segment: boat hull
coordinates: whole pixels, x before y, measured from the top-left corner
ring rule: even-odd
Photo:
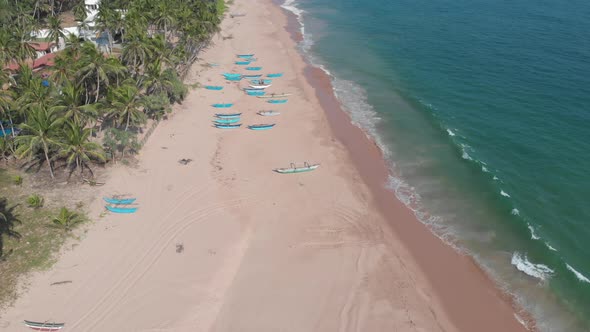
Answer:
[[[306,166],[302,167],[286,168],[279,168],[274,170],[275,172],[283,174],[290,174],[306,172],[312,171],[318,168],[320,164]]]
[[[256,113],[262,116],[273,116],[280,115],[280,112],[274,111],[260,111]]]
[[[283,76],[283,73],[273,73],[265,75],[269,78],[278,78]]]
[[[241,124],[216,124],[215,127],[219,129],[237,129],[241,127]]]
[[[252,62],[250,61],[236,61],[235,64],[238,65],[248,65]]]
[[[267,101],[269,102],[267,103],[276,104],[283,104],[287,102],[287,99],[283,99],[279,100],[272,99]]]
[[[254,54],[237,54],[237,57],[242,58],[246,58],[244,59],[250,58],[254,56]]]
[[[29,321],[25,320],[24,322],[25,326],[37,331],[57,331],[61,329],[65,326],[65,323],[45,323]]]
[[[268,125],[254,125],[248,126],[249,129],[254,130],[267,130],[271,129],[276,125],[274,124],[270,124]]]
[[[264,85],[250,85],[248,86],[252,89],[265,89],[271,86],[271,84],[266,84]]]
[[[139,209],[137,208],[122,208],[105,205],[105,208],[111,212],[115,213],[124,214],[129,214],[134,213]]]
[[[233,103],[229,103],[227,104],[213,104],[212,106],[216,108],[229,108],[233,106]]]
[[[246,70],[254,71],[258,71],[262,69],[262,67],[246,67]]]
[[[116,199],[105,197],[103,197],[103,200],[108,203],[111,204],[122,205],[126,205],[131,204],[136,201],[136,198],[122,199]]]
[[[236,117],[232,118],[219,118],[214,120],[214,123],[218,125],[229,124],[235,123],[240,121],[240,119],[239,117]]]
[[[238,118],[240,117],[242,113],[236,113],[228,114],[218,113],[214,115],[218,118],[226,118],[224,119],[231,118]]]
[[[223,88],[223,86],[205,86],[205,89],[210,90],[216,90],[214,91],[222,90]]]

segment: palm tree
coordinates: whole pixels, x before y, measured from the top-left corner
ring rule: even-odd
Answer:
[[[95,102],[98,102],[100,95],[101,82],[106,86],[108,86],[110,82],[109,78],[113,75],[121,75],[124,71],[124,67],[116,58],[107,58],[101,53],[100,53],[92,43],[84,43],[82,47],[82,56],[81,61],[82,65],[78,72],[78,75],[81,80],[96,80],[95,98]]]
[[[82,222],[84,220],[76,213],[67,209],[66,207],[62,207],[59,214],[51,219],[53,226],[64,230],[65,231],[69,231],[73,229],[73,227]]]
[[[0,28],[0,65],[2,68],[7,64],[14,60],[16,57],[16,50],[18,41],[15,39],[14,35],[10,33],[4,28]]]
[[[38,77],[33,77],[28,83],[24,89],[19,89],[20,93],[20,97],[16,100],[23,110],[21,111],[27,111],[35,108],[43,110],[47,109],[51,106],[52,102],[52,88],[47,86],[43,86],[43,80]]]
[[[56,45],[59,49],[59,39],[61,38],[65,39],[65,35],[61,27],[62,25],[62,21],[59,17],[51,16],[48,20],[48,38],[55,42]]]
[[[35,108],[28,118],[28,121],[20,126],[23,131],[20,135],[15,138],[18,147],[16,151],[17,157],[21,158],[26,157],[30,159],[37,157],[40,150],[43,151],[45,159],[49,167],[51,177],[54,178],[53,169],[49,155],[51,149],[59,146],[58,135],[64,119],[57,117],[56,113],[50,110],[46,111],[39,108]]]
[[[72,121],[77,125],[84,126],[91,120],[96,120],[97,115],[96,106],[93,104],[88,104],[84,105],[82,102],[83,92],[83,88],[67,80],[61,89],[61,93],[57,99],[55,106],[51,107],[51,110],[57,112],[61,116]]]
[[[67,167],[73,170],[76,168],[80,169],[80,174],[82,174],[85,167],[92,173],[92,171],[88,164],[91,160],[95,160],[105,162],[106,160],[103,149],[98,144],[90,141],[91,130],[90,128],[86,128],[74,122],[68,122],[66,125],[63,139],[60,145],[60,149],[59,156],[65,158]]]
[[[122,58],[123,62],[131,66],[132,70],[136,76],[139,75],[140,66],[141,68],[153,54],[152,46],[145,34],[137,35],[130,38],[130,40],[125,45],[123,49]]]
[[[72,57],[70,57],[66,49],[65,51],[59,53],[54,59],[54,64],[52,70],[51,77],[56,84],[62,86],[60,85],[64,84],[69,81],[75,72],[75,66],[72,64],[74,63]]]
[[[13,95],[12,91],[2,89],[0,85],[0,115],[2,115],[0,118],[0,130],[3,135],[1,136],[6,138],[6,131],[3,123],[5,118],[8,118],[12,130],[11,131],[13,138],[15,134],[14,131],[13,123],[11,114],[11,110],[13,106]]]
[[[136,125],[145,121],[145,113],[139,108],[142,107],[141,100],[141,96],[135,85],[130,82],[125,82],[123,85],[110,91],[107,100],[107,117],[113,119],[114,123],[120,127],[125,123],[125,131],[127,131],[130,125]]]
[[[85,4],[85,1],[81,0],[76,0],[74,6],[73,4],[72,10],[74,14],[75,20],[79,22],[83,22],[87,17],[88,13],[88,11]]]

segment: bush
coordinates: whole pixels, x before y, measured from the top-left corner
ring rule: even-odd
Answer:
[[[13,181],[15,185],[20,185],[18,186],[22,185],[23,181],[23,180],[22,176],[18,175],[13,177]]]
[[[38,208],[42,207],[44,203],[44,201],[43,197],[37,194],[31,194],[27,199],[27,205],[28,203],[29,207]]]
[[[58,215],[52,218],[53,226],[62,229],[66,231],[70,231],[77,225],[83,221],[79,214],[78,214],[73,211],[68,210],[66,207],[62,207]]]

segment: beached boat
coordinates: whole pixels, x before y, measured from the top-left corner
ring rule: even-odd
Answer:
[[[261,74],[246,74],[241,76],[244,78],[249,79],[259,78],[263,75]]]
[[[240,124],[215,124],[215,127],[221,129],[236,129],[240,127],[242,125]]]
[[[254,56],[254,54],[237,54],[237,57],[242,58],[250,58]]]
[[[270,79],[253,79],[249,81],[253,84],[261,85],[266,84],[271,84],[272,82],[272,80]]]
[[[235,117],[231,118],[218,118],[214,120],[214,124],[230,124],[238,122],[241,120],[240,117]]]
[[[257,85],[252,85],[252,84],[248,86],[252,89],[265,89],[271,86],[273,84]]]
[[[300,167],[298,167],[293,163],[291,163],[291,167],[287,168],[280,168],[274,169],[274,171],[283,174],[287,174],[304,172],[311,171],[316,169],[321,165],[319,164],[313,164],[311,165],[306,162],[304,162],[304,166]]]
[[[272,73],[265,75],[269,78],[278,78],[283,76],[283,73]]]
[[[236,61],[235,64],[238,65],[249,65],[251,61]]]
[[[263,116],[275,116],[280,114],[280,112],[271,110],[267,111],[260,111],[256,113],[260,115]]]
[[[218,113],[214,115],[219,118],[225,118],[225,119],[229,118],[233,118],[240,117],[242,113]]]
[[[108,203],[118,205],[124,205],[131,204],[136,201],[136,198],[120,199],[113,198],[103,197],[103,200]]]
[[[260,90],[257,90],[253,91],[246,91],[247,94],[251,96],[263,96],[265,93],[265,91]]]
[[[257,97],[260,98],[280,98],[287,97],[291,95],[290,93],[282,93],[278,94],[276,93],[272,93],[267,95]]]
[[[254,71],[258,71],[262,69],[262,67],[246,67],[246,70]]]
[[[115,207],[109,205],[105,205],[105,208],[111,212],[123,214],[127,214],[134,213],[139,209],[135,207],[131,208],[127,208]]]
[[[41,331],[57,331],[61,329],[65,326],[65,323],[58,323],[40,322],[36,322],[25,320],[24,319],[24,324],[28,327],[34,330]]]
[[[243,13],[230,13],[230,17],[232,18],[239,17],[243,17],[247,15]]]
[[[257,125],[252,125],[248,126],[249,129],[254,130],[267,130],[272,128],[277,124],[255,124]]]
[[[206,88],[204,89],[213,90],[222,90],[223,88],[223,86],[215,86],[208,85],[204,86]]]
[[[212,104],[213,107],[218,108],[228,108],[233,106],[233,103],[215,103],[217,104]]]
[[[247,93],[248,92],[262,91],[265,89],[258,89],[248,88],[244,88],[243,91]]]
[[[228,77],[241,77],[242,75],[238,73],[223,73],[222,75],[227,78]]]
[[[239,81],[243,78],[241,76],[239,77],[226,77],[226,80],[229,81]]]
[[[287,102],[289,100],[285,99],[272,99],[267,101],[269,102],[267,103],[276,104],[283,104]]]

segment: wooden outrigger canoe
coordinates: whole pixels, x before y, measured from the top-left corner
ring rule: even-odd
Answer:
[[[282,98],[287,97],[293,95],[290,93],[281,93],[279,94],[273,93],[271,94],[262,96],[258,96],[258,98]]]
[[[258,71],[262,69],[262,67],[246,67],[246,70],[254,71]]]
[[[283,174],[289,174],[305,172],[312,171],[316,169],[321,165],[319,164],[313,164],[311,165],[306,162],[304,162],[304,166],[300,167],[296,167],[295,163],[291,163],[291,167],[287,168],[280,168],[274,169],[275,172]]]
[[[218,113],[214,115],[218,118],[238,118],[240,117],[242,113]]]
[[[281,113],[277,111],[270,110],[268,111],[260,111],[256,113],[260,115],[263,116],[275,116],[281,114]]]
[[[233,103],[218,103],[216,104],[212,104],[213,107],[218,108],[228,108],[233,106]]]
[[[265,89],[271,86],[271,84],[259,85],[255,85],[251,84],[248,86],[252,89]]]
[[[266,130],[271,129],[277,124],[254,124],[256,125],[252,125],[248,126],[249,129],[254,130]]]
[[[28,327],[34,330],[41,331],[57,331],[61,329],[65,326],[65,323],[58,323],[40,322],[36,322],[25,320],[24,319],[24,324]]]
[[[240,128],[242,124],[215,124],[215,127],[219,129],[235,129]]]
[[[271,99],[267,101],[268,103],[275,104],[282,104],[287,103],[288,100],[286,99]]]
[[[205,89],[212,90],[216,90],[216,91],[224,89],[223,88],[223,86],[218,86],[204,85]]]

